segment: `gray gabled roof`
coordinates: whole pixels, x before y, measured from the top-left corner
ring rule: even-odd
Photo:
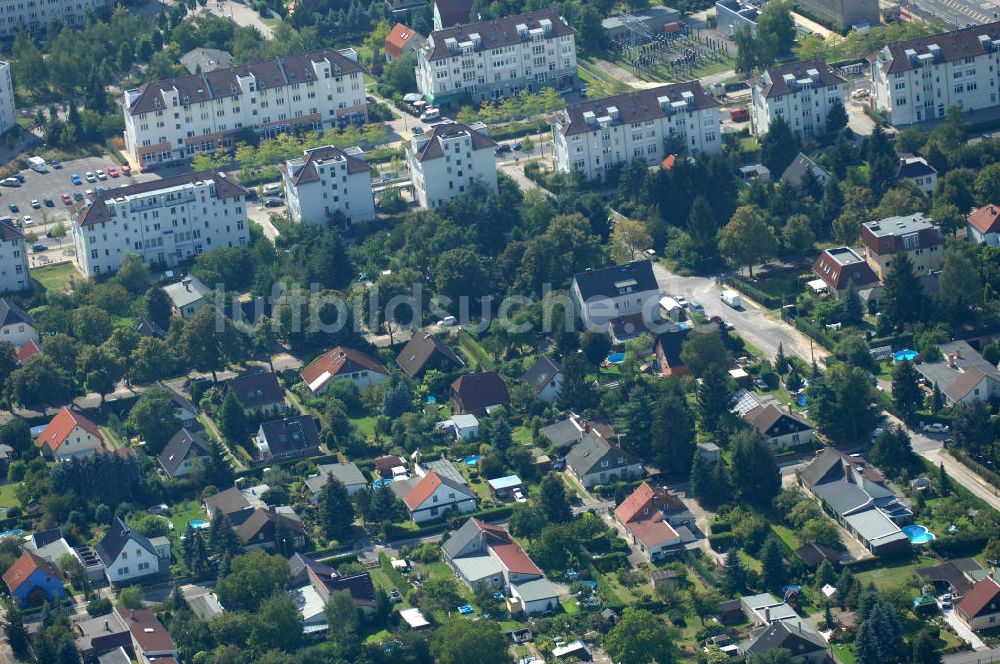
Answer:
[[[554,362],[546,356],[540,356],[524,375],[522,381],[530,386],[535,393],[541,392],[555,377],[560,371],[560,367]]]
[[[157,556],[156,550],[148,538],[131,528],[120,518],[116,517],[110,526],[107,533],[97,547],[96,551],[103,564],[107,567],[114,563],[124,548],[128,545],[129,541],[134,541],[155,557]]]
[[[793,626],[788,624],[784,621],[778,620],[763,629],[754,639],[746,649],[746,653],[750,655],[760,655],[775,649],[782,648],[788,650],[796,656],[800,656],[804,654],[826,649],[826,644],[821,637],[799,621]]]
[[[817,177],[821,183],[825,183],[829,178],[829,174],[811,159],[802,153],[798,153],[792,163],[785,169],[780,178],[781,184],[789,184],[795,186],[799,186],[806,171],[811,170]]]
[[[207,296],[212,291],[201,280],[194,276],[190,276],[183,279],[182,281],[165,286],[164,290],[171,300],[174,306],[179,309],[190,304],[201,300]]]
[[[172,477],[189,454],[193,453],[197,456],[205,456],[208,452],[209,446],[199,433],[186,428],[181,428],[167,443],[158,457],[158,461],[166,473]]]
[[[472,518],[469,518],[461,527],[452,534],[446,542],[441,545],[442,551],[448,559],[453,559],[459,556],[466,547],[471,543],[481,538],[481,531]]]
[[[306,484],[310,491],[314,493],[322,490],[330,477],[334,477],[346,487],[359,484],[366,485],[367,481],[359,467],[353,462],[346,463],[322,464],[317,467],[319,475],[306,479]]]
[[[22,323],[35,327],[35,322],[32,316],[26,312],[18,305],[5,298],[0,298],[0,327]]]
[[[566,457],[566,463],[580,476],[595,472],[600,466],[600,462],[607,457],[609,463],[605,470],[609,472],[637,462],[633,457],[616,446],[610,443],[592,430],[585,434],[582,440],[570,450]],[[624,463],[618,463],[619,456],[624,458]]]

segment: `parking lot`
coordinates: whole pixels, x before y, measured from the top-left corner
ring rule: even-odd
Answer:
[[[60,200],[63,193],[73,194],[76,190],[80,192],[100,186],[107,189],[137,182],[158,179],[160,174],[139,174],[132,176],[123,176],[89,184],[84,178],[86,171],[106,170],[115,164],[109,158],[89,157],[62,163],[64,168],[57,170],[51,169],[46,173],[38,173],[30,169],[21,171],[25,181],[20,187],[0,187],[0,216],[8,215],[20,219],[27,215],[33,219],[33,225],[25,227],[25,231],[32,231],[39,235],[43,235],[48,226],[60,220],[68,221],[68,207]],[[71,174],[78,174],[82,180],[82,184],[78,186],[71,184]],[[43,205],[38,209],[32,209],[31,202],[35,198]],[[54,203],[53,207],[46,207],[43,202],[47,197]],[[11,203],[17,204],[18,212],[13,212],[8,208]]]

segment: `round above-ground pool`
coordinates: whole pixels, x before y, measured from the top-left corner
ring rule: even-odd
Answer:
[[[373,482],[372,486],[372,490],[377,490],[383,486],[390,484],[394,481],[392,478],[383,478]]]
[[[925,527],[920,525],[910,525],[902,528],[903,533],[909,538],[912,544],[922,544],[936,539],[936,536]]]
[[[905,360],[913,362],[912,361],[916,359],[919,354],[916,350],[906,348],[893,353],[893,358],[894,362],[901,362]]]
[[[612,364],[620,364],[624,362],[625,356],[625,352],[620,352],[618,353],[613,353],[608,355],[607,361]]]

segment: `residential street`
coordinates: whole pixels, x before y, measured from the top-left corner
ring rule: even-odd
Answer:
[[[949,655],[945,655],[942,659],[943,664],[992,664],[993,662],[1000,661],[1000,647],[995,647],[987,650],[964,652]]]
[[[680,295],[703,306],[707,316],[718,315],[735,326],[736,331],[747,341],[769,358],[774,357],[781,343],[786,354],[795,354],[807,362],[818,361],[830,354],[794,328],[781,320],[773,313],[742,296],[743,308],[737,311],[719,300],[724,287],[712,277],[683,277],[670,272],[659,262],[652,265],[662,294]]]

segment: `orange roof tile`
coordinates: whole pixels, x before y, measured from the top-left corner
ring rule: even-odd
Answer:
[[[69,408],[64,406],[50,422],[37,440],[39,447],[48,447],[54,453],[76,427],[80,427],[99,439],[103,444],[104,440],[97,426],[82,415],[72,412]]]
[[[315,391],[324,387],[329,380],[337,376],[366,370],[387,375],[388,371],[384,365],[368,355],[357,350],[338,346],[325,353],[317,358],[302,370],[301,375],[304,381],[311,390]]]
[[[968,617],[972,618],[982,614],[992,613],[1000,611],[1000,607],[993,605],[1000,593],[1000,584],[989,575],[975,583],[957,606],[958,610]],[[984,611],[989,606],[990,610]]]
[[[401,23],[397,23],[392,29],[385,39],[384,50],[393,57],[401,57],[404,49],[409,42],[413,39],[416,34],[414,30]]]
[[[16,354],[17,360],[22,363],[26,361],[38,353],[42,351],[40,346],[34,339],[29,339],[26,343],[17,349]]]
[[[417,510],[434,492],[442,483],[436,472],[432,470],[426,475],[406,494],[404,501],[410,510]]]
[[[980,232],[984,234],[1000,232],[1000,207],[993,204],[988,204],[973,211],[967,218],[969,223]]]
[[[648,483],[644,482],[616,508],[615,513],[619,520],[624,523],[632,521],[641,515],[643,509],[651,507],[656,493]]]
[[[510,572],[529,575],[543,575],[541,571],[513,538],[505,528],[488,524],[477,519],[473,519],[475,523],[487,538],[490,547]]]
[[[12,594],[37,570],[41,570],[49,576],[57,579],[61,578],[59,571],[50,563],[33,553],[27,551],[3,574],[3,579]]]
[[[633,536],[648,548],[653,548],[667,542],[678,540],[679,536],[675,529],[666,521],[663,513],[656,505],[656,493],[649,484],[644,482],[615,510],[615,515],[625,526]]]

